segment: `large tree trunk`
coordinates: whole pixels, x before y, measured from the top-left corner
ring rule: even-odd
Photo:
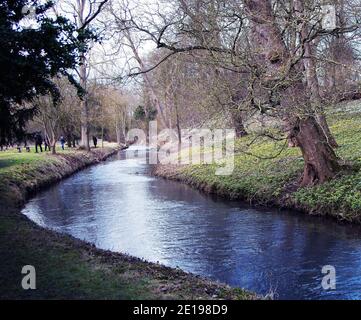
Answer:
[[[301,28],[301,36],[304,48],[304,54],[303,63],[305,70],[305,75],[308,89],[311,94],[310,102],[313,104],[314,109],[317,110],[317,120],[327,138],[327,142],[333,147],[337,149],[338,145],[329,127],[322,107],[322,103],[319,88],[319,83],[317,74],[316,69],[316,64],[314,58],[313,49],[313,45],[308,41],[309,33],[309,29],[305,20],[304,11],[304,0],[295,0],[295,8],[297,12],[300,17],[300,21],[303,21],[303,24]]]
[[[337,158],[332,148],[328,142],[328,138],[316,120],[316,114],[312,115],[308,107],[310,102],[307,97],[307,88],[297,76],[297,70],[294,70],[289,61],[291,57],[283,41],[281,33],[276,24],[275,18],[273,14],[270,0],[246,0],[245,2],[248,15],[252,25],[252,33],[256,60],[265,70],[262,82],[262,86],[274,86],[275,82],[289,80],[289,85],[278,92],[280,96],[280,111],[287,118],[291,128],[290,137],[294,140],[301,149],[304,160],[304,171],[302,181],[302,186],[310,185],[323,182],[334,177],[340,169]],[[302,105],[306,107],[304,114],[300,114],[297,110]]]
[[[300,120],[294,130],[295,138],[302,152],[305,163],[301,186],[308,186],[327,181],[333,178],[340,168],[336,154],[326,139],[321,127],[315,119],[311,117],[306,119]]]
[[[120,145],[124,143],[125,143],[125,137],[124,132],[119,124],[116,124],[116,136],[118,145]]]

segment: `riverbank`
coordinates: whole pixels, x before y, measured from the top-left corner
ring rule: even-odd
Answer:
[[[0,202],[4,208],[9,208],[20,207],[31,195],[44,188],[67,177],[72,174],[91,165],[99,163],[105,160],[120,149],[114,144],[108,144],[107,147],[94,149],[90,152],[69,149],[65,151],[59,150],[55,156],[50,153],[32,153],[12,151],[0,152]]]
[[[234,288],[178,270],[151,263],[125,255],[97,249],[92,245],[69,236],[60,234],[40,227],[21,214],[19,209],[32,194],[88,166],[104,160],[118,151],[114,144],[102,149],[92,150],[92,152],[78,151],[59,152],[58,155],[26,153],[18,154],[14,152],[0,153],[0,252],[2,259],[0,266],[0,299],[251,299],[255,296],[242,290]],[[21,284],[22,277],[21,270],[24,265],[32,265],[36,268],[37,282],[37,289],[28,291],[22,289]]]
[[[313,215],[329,216],[338,220],[361,224],[361,101],[341,106],[339,110],[328,116],[328,120],[332,131],[340,147],[336,151],[339,157],[352,166],[352,171],[344,172],[334,180],[322,185],[299,189],[298,185],[303,169],[303,160],[299,148],[287,148],[284,141],[273,141],[265,137],[256,139],[257,133],[251,132],[249,136],[238,139],[235,144],[235,167],[233,173],[228,176],[215,176],[216,165],[189,165],[185,166],[159,165],[154,169],[154,175],[186,183],[205,192],[236,200],[246,201],[254,205],[273,206],[301,211]]]

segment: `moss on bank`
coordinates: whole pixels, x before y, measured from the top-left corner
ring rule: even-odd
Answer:
[[[100,250],[82,241],[44,229],[36,225],[20,213],[18,208],[30,194],[87,166],[103,160],[116,151],[113,146],[107,148],[95,150],[89,153],[81,151],[64,152],[54,156],[47,154],[32,154],[0,153],[0,253],[1,257],[0,270],[0,299],[251,299],[255,296],[242,290],[233,288],[174,269],[146,262],[126,255]],[[37,289],[28,291],[22,289],[21,284],[22,277],[21,270],[24,265],[35,265],[37,277]]]
[[[254,144],[255,133],[236,141],[235,167],[232,176],[215,176],[216,165],[176,166],[159,166],[153,171],[156,175],[185,182],[201,190],[234,199],[239,199],[249,201],[254,204],[269,205],[275,205],[281,207],[297,209],[312,214],[330,216],[339,219],[357,223],[361,223],[361,112],[359,106],[361,102],[357,102],[352,108],[344,108],[329,116],[330,127],[340,146],[336,151],[341,158],[352,165],[353,170],[349,172],[343,172],[334,180],[319,186],[304,188],[298,188],[298,182],[302,174],[303,166],[303,160],[299,148],[284,148],[284,141],[272,141],[266,138],[258,139]]]

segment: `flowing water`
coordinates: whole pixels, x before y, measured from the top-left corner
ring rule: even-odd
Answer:
[[[239,202],[221,200],[201,193],[183,184],[152,177],[149,173],[149,166],[142,160],[147,151],[133,147],[103,163],[80,172],[39,194],[25,205],[23,213],[40,225],[94,243],[97,247],[128,254],[188,271],[263,294],[273,292],[281,299],[361,299],[361,227],[341,224],[335,222],[294,212],[279,212],[273,209],[265,210],[254,209]],[[323,277],[322,268],[327,265],[335,266],[336,272],[336,290],[324,290],[321,284]]]

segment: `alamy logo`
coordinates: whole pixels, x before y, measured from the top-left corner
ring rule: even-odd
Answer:
[[[24,290],[35,290],[36,288],[36,274],[35,267],[30,265],[27,265],[23,267],[21,271],[22,274],[25,275],[22,279],[21,285]]]
[[[22,23],[23,28],[28,29],[30,29],[34,27],[36,23],[36,8],[33,6],[27,5],[22,8],[21,12],[24,16]]]
[[[152,120],[149,124],[149,131],[148,136],[144,130],[138,128],[132,129],[127,133],[127,141],[137,141],[145,143],[152,150],[158,150],[155,152],[151,152],[149,158],[147,159],[149,164],[175,165],[180,164],[184,165],[215,164],[216,166],[215,175],[220,175],[224,176],[231,175],[234,169],[235,143],[235,129],[209,129],[205,128],[188,130],[181,130],[181,139],[178,138],[179,133],[171,129],[166,129],[158,133],[157,122]]]
[[[36,10],[34,6],[31,6],[27,5],[23,7],[21,12],[22,12],[23,15],[30,19],[32,19],[36,17]]]
[[[336,9],[334,5],[323,5],[322,8],[322,28],[327,31],[331,31],[336,29]]]
[[[335,267],[330,265],[327,265],[322,268],[322,274],[324,274],[325,275],[322,280],[322,288],[325,290],[336,290],[336,271]]]

